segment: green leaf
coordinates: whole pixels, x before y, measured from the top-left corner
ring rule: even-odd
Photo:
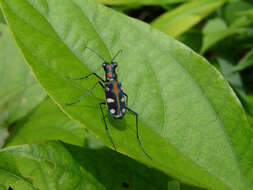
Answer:
[[[6,121],[8,117],[8,114],[7,109],[6,111],[1,113],[0,116],[0,148],[3,147],[4,144],[6,140],[9,135],[8,129],[8,125],[7,125]]]
[[[233,22],[235,22],[238,18],[239,17],[244,16],[246,13],[243,14],[243,12],[248,10],[253,7],[252,6],[250,3],[244,1],[238,0],[239,1],[235,1],[227,4],[227,6],[225,8],[224,13],[225,19],[229,24],[233,24]]]
[[[123,189],[137,189],[135,190],[144,189],[150,190],[153,189],[166,189],[168,180],[168,176],[157,170],[150,168],[131,159],[107,148],[100,148],[95,150],[91,149],[77,147],[72,145],[65,144],[66,149],[71,153],[73,157],[81,166],[87,170],[106,187],[106,189],[114,190]]]
[[[220,18],[216,18],[208,21],[206,25],[204,26],[203,31],[203,44],[201,50],[202,55],[205,52],[211,47],[215,44],[224,39],[240,31],[242,29],[240,28],[234,27],[230,27],[230,28],[226,25],[225,21]]]
[[[41,105],[37,107],[35,111],[31,114],[23,121],[19,122],[12,127],[12,132],[10,136],[7,141],[6,146],[10,146],[24,144],[34,142],[49,140],[61,140],[64,142],[76,145],[83,146],[85,141],[85,130],[80,124],[69,119],[55,104],[51,99],[47,98]]]
[[[229,57],[225,56],[217,56],[217,60],[220,66],[220,70],[223,74],[224,76],[233,87],[239,90],[242,90],[243,88],[243,83],[241,77],[239,73],[234,73],[233,71],[235,67],[232,60]]]
[[[3,24],[0,24],[0,34],[1,32],[0,41],[0,72],[1,70],[0,79],[0,84],[1,88],[0,93],[0,115],[6,115],[5,121],[7,124],[11,123],[24,116],[29,112],[41,102],[42,102],[46,95],[44,91],[36,81],[32,75],[24,61],[24,59],[20,53],[15,43],[7,26]]]
[[[168,190],[180,190],[180,183],[178,181],[174,180],[170,181],[168,183]]]
[[[130,4],[143,5],[159,5],[168,4],[179,3],[184,2],[191,1],[193,0],[95,0],[98,2],[109,5],[126,5]]]
[[[126,189],[121,186],[127,186],[131,189],[145,189],[149,190],[160,189],[166,189],[168,177],[164,174],[154,169],[149,168],[127,157],[105,148],[94,150],[61,143],[60,142],[50,141],[50,142],[12,147],[0,150],[0,183],[8,187],[9,185],[16,190],[22,189],[19,184],[26,184],[27,186],[26,190],[31,189],[48,189],[52,190],[56,189],[73,190],[93,189],[97,190],[104,189],[116,190],[121,189]]]
[[[94,71],[103,77],[103,72],[100,59],[90,51],[84,51],[84,47],[88,46],[98,52],[107,60],[111,60],[110,51],[113,55],[120,49],[124,49],[123,54],[116,59],[119,63],[118,75],[129,98],[129,106],[139,114],[139,122],[140,136],[143,146],[154,160],[149,160],[142,151],[136,138],[135,117],[129,113],[121,120],[113,120],[104,109],[109,130],[118,151],[146,164],[159,169],[171,176],[185,183],[213,190],[235,190],[239,189],[250,190],[253,186],[253,171],[251,167],[253,162],[253,152],[252,135],[242,107],[231,88],[221,74],[203,58],[172,38],[142,22],[123,15],[90,0],[62,0],[60,7],[58,0],[42,1],[14,0],[10,1],[0,0],[1,6],[18,44],[38,80],[60,107],[65,112],[72,118],[82,123],[104,143],[108,146],[113,147],[107,135],[99,107],[100,99],[104,99],[104,91],[97,87],[90,96],[73,106],[66,106],[66,103],[71,103],[83,96],[94,84],[97,80],[93,77],[83,81],[75,81],[68,79],[66,75],[73,77],[82,77]]]
[[[252,51],[249,51],[247,55],[240,60],[240,61],[234,69],[235,73],[237,71],[240,71],[248,68],[252,66],[253,66],[253,49],[250,50]]]
[[[214,11],[219,7],[227,1],[225,0],[200,0],[198,1],[194,1],[187,3],[184,4],[162,15],[153,21],[152,24],[153,26],[170,35],[176,37],[180,35],[198,23],[204,18]]]
[[[5,141],[7,138],[9,134],[7,128],[7,127],[0,125],[0,148],[4,145]]]
[[[247,95],[243,97],[244,108],[245,106],[247,113],[247,115],[248,119],[252,129],[253,129],[253,95],[251,94],[247,94]]]
[[[181,184],[180,185],[180,190],[205,190],[201,188],[200,188],[187,185]]]
[[[249,8],[243,11],[241,11],[237,14],[241,16],[246,16],[250,19],[253,20],[253,4],[249,10]]]
[[[34,144],[30,145],[18,146],[0,150],[0,184],[7,186],[5,187],[11,186],[14,190],[28,189],[40,189],[44,190],[46,189],[50,190],[59,189],[69,190],[76,189],[105,189],[103,185],[87,171],[83,168],[80,165],[64,147],[61,143],[55,142],[47,142],[49,143]],[[26,186],[26,188],[22,187]]]
[[[203,29],[203,44],[201,50],[202,55],[204,53],[213,46],[222,40],[236,34],[244,34],[245,37],[247,33],[250,33],[249,29],[250,30],[253,19],[248,16],[247,13],[243,14],[244,13],[240,11],[247,9],[247,5],[248,5],[248,9],[251,7],[250,4],[239,1],[237,2],[233,2],[229,4],[228,5],[225,10],[225,18],[229,24],[228,26],[225,21],[222,19],[218,17],[207,22]]]

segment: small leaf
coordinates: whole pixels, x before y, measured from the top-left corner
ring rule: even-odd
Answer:
[[[227,19],[228,25],[226,23],[223,19],[219,18],[216,18],[208,21],[206,25],[204,26],[203,31],[203,43],[201,51],[202,55],[204,53],[214,45],[218,43],[220,41],[233,35],[237,34],[246,33],[248,29],[249,30],[251,25],[253,21],[248,15],[247,17],[247,13],[239,12],[242,10],[248,9],[252,7],[251,5],[247,9],[247,5],[250,5],[250,4],[239,1],[237,2],[233,2],[228,4],[226,8],[226,12],[225,17]],[[240,4],[242,3],[243,5]]]
[[[245,16],[242,14],[245,10],[246,11],[253,7],[252,6],[250,3],[240,0],[236,1],[232,1],[226,5],[224,12],[225,19],[229,24],[233,24],[238,18],[238,17]]]
[[[13,128],[12,132],[10,136],[7,141],[6,146],[10,146],[23,144],[41,141],[50,140],[61,140],[64,142],[76,145],[83,146],[85,141],[85,129],[78,123],[68,118],[55,104],[51,99],[47,98],[41,105],[37,107],[35,111],[31,114],[23,121],[18,122]]]
[[[202,55],[205,52],[211,47],[215,44],[229,36],[230,36],[238,32],[239,32],[240,28],[234,27],[236,28],[230,27],[230,28],[226,25],[225,21],[220,18],[214,18],[216,19],[209,20],[203,29],[203,44],[201,50]]]
[[[136,138],[135,116],[129,113],[121,120],[115,120],[109,116],[105,107],[106,119],[109,130],[118,151],[152,167],[162,170],[167,174],[185,183],[212,190],[251,190],[253,186],[253,149],[252,134],[242,106],[229,85],[219,72],[203,58],[172,38],[142,22],[128,17],[94,2],[90,0],[61,0],[61,7],[58,0],[33,0],[0,0],[1,7],[17,42],[38,80],[64,112],[87,127],[93,133],[107,146],[113,147],[107,135],[98,102],[104,101],[104,94],[103,89],[96,88],[91,95],[72,107],[66,105],[84,96],[97,80],[93,77],[87,80],[79,81],[70,80],[65,76],[80,77],[95,72],[102,76],[104,75],[100,59],[90,51],[83,51],[86,46],[95,50],[107,60],[111,61],[110,51],[113,55],[120,49],[124,50],[123,54],[116,59],[119,63],[118,72],[119,79],[129,97],[129,106],[139,114],[139,121],[140,137],[145,150],[151,156],[153,160],[148,159],[142,151]]]
[[[5,119],[7,123],[11,123],[24,116],[40,103],[42,102],[46,95],[44,91],[40,86],[35,80],[24,61],[24,59],[20,53],[15,43],[7,26],[3,24],[0,24],[0,61],[0,72],[1,70],[0,79],[0,84],[1,88],[0,93],[0,114],[3,115],[3,114],[7,116]]]
[[[176,37],[180,35],[198,23],[204,18],[207,16],[227,1],[225,0],[201,0],[197,1],[193,1],[188,3],[186,3],[162,15],[153,21],[152,25],[157,28],[166,33],[174,37]]]
[[[242,90],[243,88],[243,83],[241,77],[239,73],[234,73],[233,71],[235,67],[232,60],[229,57],[225,56],[217,56],[217,60],[220,66],[220,69],[223,74],[230,84],[235,88],[239,90]]]
[[[241,71],[248,68],[253,66],[253,49],[251,49],[245,57],[243,57],[234,69],[234,72],[239,71]]]

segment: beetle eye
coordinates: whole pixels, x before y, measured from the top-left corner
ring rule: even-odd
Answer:
[[[114,67],[117,67],[119,65],[115,62],[113,63]]]

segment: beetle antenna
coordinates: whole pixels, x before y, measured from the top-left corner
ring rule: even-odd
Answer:
[[[85,47],[84,50],[85,52],[85,49],[88,49],[94,53],[101,59],[105,62],[107,61],[99,54],[94,50],[88,47]]]
[[[114,60],[119,54],[123,52],[123,51],[124,50],[120,49],[113,58],[112,61],[114,61]]]

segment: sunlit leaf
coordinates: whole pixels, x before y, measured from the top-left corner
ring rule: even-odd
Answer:
[[[0,24],[0,73],[0,87],[1,85],[0,94],[0,115],[6,115],[5,121],[7,124],[11,123],[20,118],[24,116],[40,103],[45,98],[46,94],[39,84],[34,78],[29,70],[28,66],[25,64],[24,59],[15,43],[7,26],[3,24]]]
[[[166,13],[165,13],[153,21],[152,25],[157,28],[166,33],[172,36],[176,37],[180,35],[198,23],[204,18],[214,11],[220,6],[226,2],[226,0],[200,0],[198,1],[194,1],[187,3],[184,4]]]
[[[95,50],[109,61],[111,60],[110,51],[114,55],[120,48],[125,51],[116,59],[119,63],[118,76],[129,98],[129,106],[139,114],[140,137],[146,152],[152,157],[152,161],[143,153],[136,138],[135,117],[129,113],[121,120],[114,120],[107,114],[106,120],[112,137],[118,151],[146,164],[151,167],[158,168],[173,177],[188,184],[213,190],[250,190],[253,186],[253,171],[251,167],[253,160],[253,152],[252,135],[242,107],[231,88],[221,74],[204,59],[180,43],[146,24],[123,15],[90,0],[61,0],[61,7],[58,0],[45,1],[41,0],[34,1],[30,0],[0,0],[1,6],[18,44],[38,80],[54,100],[72,119],[77,120],[84,125],[104,143],[108,146],[113,147],[107,135],[98,103],[104,99],[104,93],[102,89],[96,88],[92,94],[76,105],[70,106],[65,105],[82,97],[94,84],[97,80],[93,77],[87,80],[79,81],[70,80],[65,76],[80,77],[95,71],[103,77],[103,72],[100,59],[90,51],[83,51],[86,46]]]
[[[98,2],[103,3],[109,5],[126,5],[130,4],[147,5],[156,5],[169,4],[185,2],[190,1],[192,0],[95,0]]]
[[[49,140],[61,140],[67,143],[82,146],[85,144],[85,129],[78,123],[73,121],[66,116],[56,105],[52,100],[48,98],[48,99],[41,104],[36,110],[25,119],[17,123],[16,125],[12,126],[12,131],[11,135],[8,140],[6,146],[18,145],[23,144],[34,142]]]

